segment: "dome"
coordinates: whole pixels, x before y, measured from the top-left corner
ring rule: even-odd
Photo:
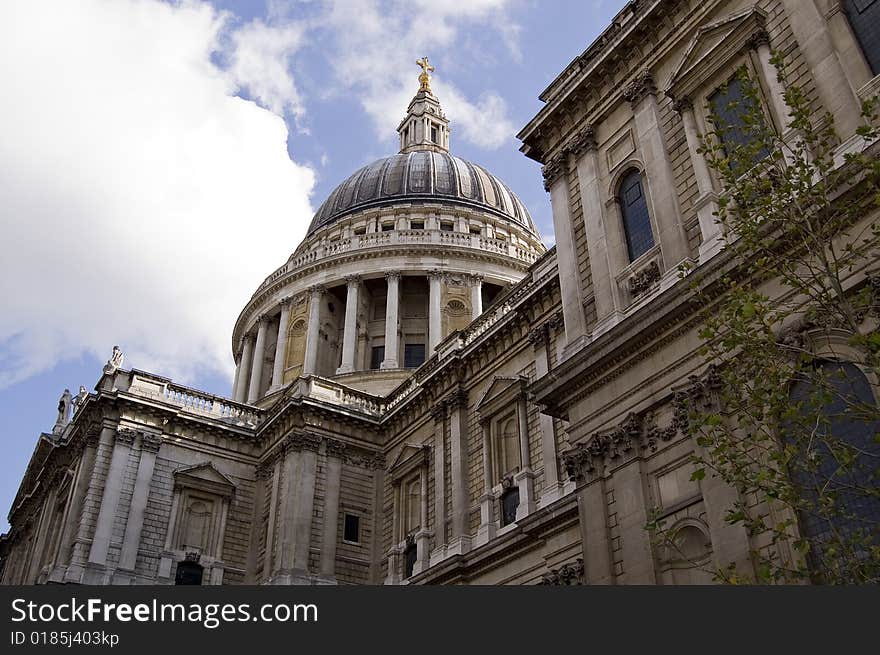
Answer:
[[[538,233],[524,205],[505,183],[481,166],[443,152],[417,150],[380,159],[358,170],[336,188],[317,211],[309,227],[310,234],[320,228],[333,223],[346,215],[368,208],[399,203],[439,202],[468,206],[513,222],[532,232]]]

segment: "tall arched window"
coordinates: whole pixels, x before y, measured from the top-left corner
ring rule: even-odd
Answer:
[[[654,238],[651,226],[650,217],[644,192],[641,173],[634,168],[624,176],[619,186],[618,197],[621,209],[629,258],[632,262],[654,246]]]
[[[844,6],[850,25],[872,71],[875,75],[880,73],[880,0],[844,0]]]
[[[880,444],[874,439],[880,430],[880,422],[876,418],[876,403],[870,383],[863,372],[850,362],[820,359],[813,364],[814,374],[797,381],[791,386],[790,395],[793,406],[799,409],[798,418],[790,419],[784,427],[783,434],[786,440],[796,446],[796,457],[791,466],[791,477],[805,502],[800,517],[801,530],[811,545],[810,555],[811,565],[819,575],[830,565],[826,544],[834,534],[843,537],[837,543],[853,544],[854,557],[860,557],[868,552],[869,545],[859,545],[862,535],[873,541],[874,548],[880,545],[876,535],[880,524],[880,497],[870,491],[877,488],[876,472],[880,463]],[[835,557],[844,563],[847,558]]]

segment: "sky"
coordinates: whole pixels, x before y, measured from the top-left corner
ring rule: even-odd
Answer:
[[[0,358],[0,531],[40,432],[51,431],[62,391],[93,390],[114,344],[125,352],[124,368],[148,370],[218,395],[229,395],[233,372],[230,333],[240,311],[262,280],[284,262],[300,241],[315,210],[338,183],[364,164],[397,151],[396,128],[418,86],[417,58],[427,55],[436,68],[431,85],[451,123],[451,152],[483,165],[508,183],[528,207],[548,245],[553,243],[549,198],[543,189],[539,165],[520,154],[515,134],[542,108],[538,95],[610,22],[625,0],[183,0],[6,0],[0,4]]]

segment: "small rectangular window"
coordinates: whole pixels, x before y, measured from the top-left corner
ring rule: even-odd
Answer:
[[[476,226],[471,226],[469,230],[471,234],[477,236],[481,235],[481,228]]]
[[[371,359],[370,366],[371,370],[377,370],[380,368],[381,364],[385,357],[385,349],[384,345],[380,346],[373,346],[371,350]]]
[[[444,231],[453,231],[454,229],[454,225],[452,222],[448,221],[442,221],[440,224],[440,229]]]
[[[390,223],[382,223],[381,228],[383,232],[389,231],[393,231],[394,229],[394,224],[389,222]]]
[[[344,516],[344,521],[343,540],[352,543],[360,543],[359,516],[346,513]]]
[[[422,221],[411,221],[410,226],[411,230],[423,230],[424,228],[424,222]]]
[[[503,527],[516,521],[516,513],[519,503],[519,490],[517,486],[512,486],[503,492],[501,496],[501,523]]]
[[[434,143],[438,143],[438,131],[436,127],[432,126],[431,129],[431,141]]]
[[[365,227],[359,227],[354,229],[354,234],[357,235],[363,235],[367,232]]]
[[[405,368],[416,368],[425,362],[425,344],[405,344],[404,363]]]

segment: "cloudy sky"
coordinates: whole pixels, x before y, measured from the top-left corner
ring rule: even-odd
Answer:
[[[217,394],[229,394],[233,369],[229,334],[239,311],[263,278],[282,264],[301,239],[314,210],[338,183],[361,165],[397,150],[395,129],[418,85],[415,59],[426,54],[437,67],[431,85],[452,122],[452,152],[482,164],[507,181],[529,207],[548,244],[553,239],[548,198],[542,189],[539,166],[519,154],[515,133],[540,109],[539,92],[606,27],[625,0],[231,0],[166,2],[151,0],[6,0],[0,4],[0,272],[0,434],[5,451],[0,467],[0,508],[4,519],[39,433],[52,428],[61,391],[94,386],[114,344],[125,350],[125,367],[147,369]]]

